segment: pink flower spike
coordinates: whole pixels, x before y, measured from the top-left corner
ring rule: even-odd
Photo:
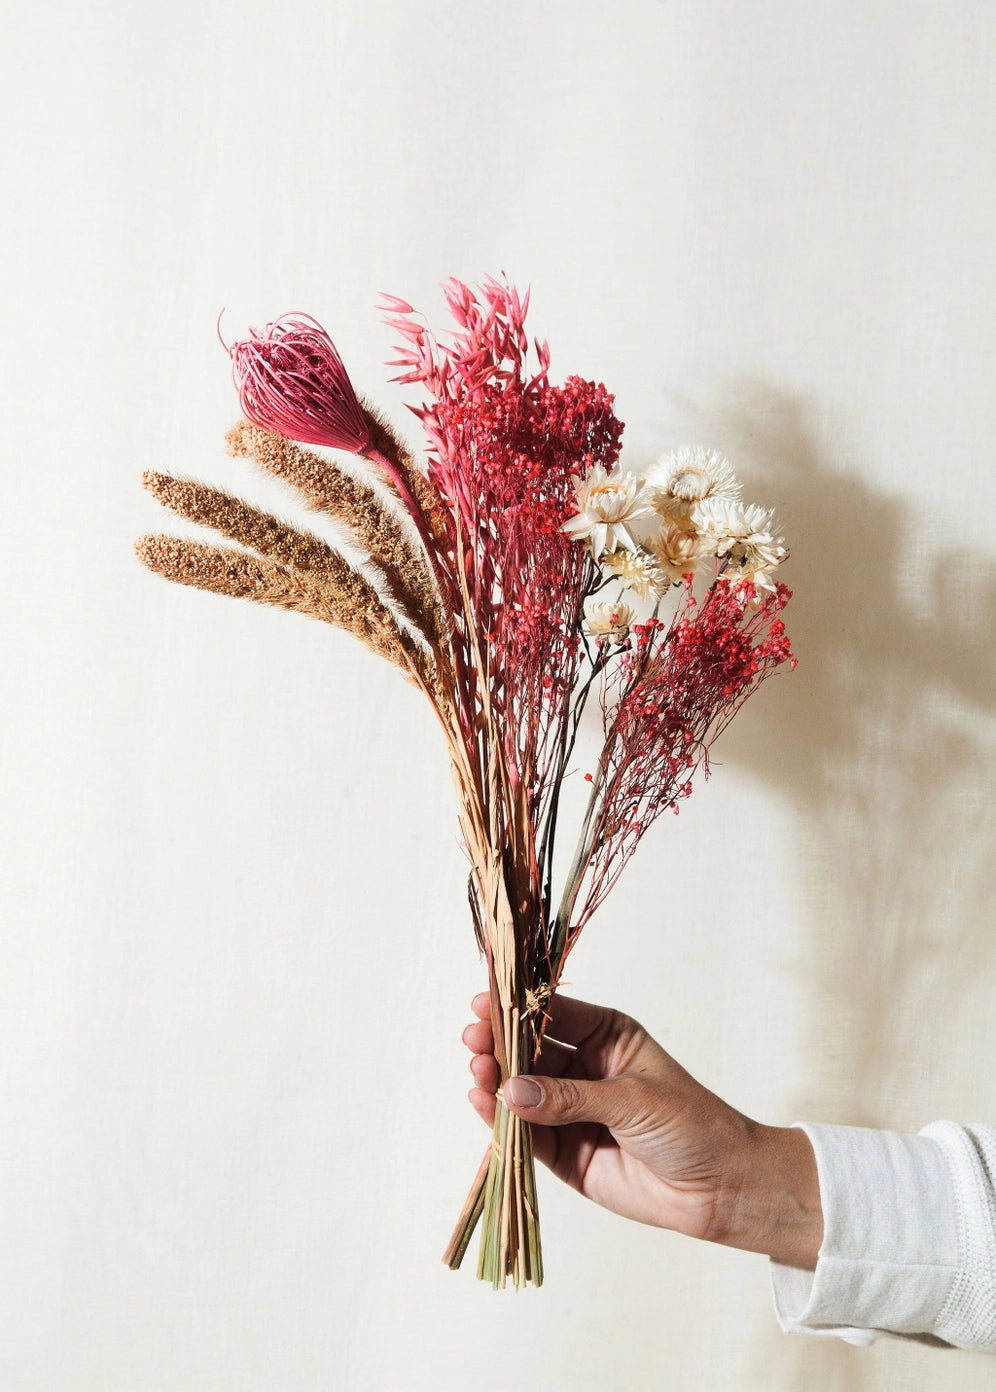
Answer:
[[[375,307],[380,311],[395,314],[409,314],[414,313],[414,309],[407,301],[382,291]]]
[[[387,326],[393,329],[404,337],[413,342],[417,342],[425,336],[426,332],[424,327],[416,323],[412,323],[408,320],[391,318],[384,321]]]
[[[371,432],[339,354],[327,332],[310,315],[284,315],[260,331],[250,328],[250,337],[232,344],[229,350],[233,365],[233,376],[245,416],[257,426],[300,442],[322,445],[361,455],[372,449]]]

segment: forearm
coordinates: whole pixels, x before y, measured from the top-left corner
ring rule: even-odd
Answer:
[[[745,1119],[743,1142],[735,1147],[728,1175],[717,1191],[713,1227],[708,1235],[712,1241],[766,1255],[783,1264],[811,1269],[815,1268],[823,1236],[823,1217],[816,1160],[809,1138],[801,1129],[764,1126]]]

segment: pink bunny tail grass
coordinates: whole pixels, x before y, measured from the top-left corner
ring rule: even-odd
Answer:
[[[371,429],[335,345],[321,325],[307,314],[288,314],[265,326],[262,331],[250,328],[250,337],[232,344],[229,350],[233,365],[233,375],[245,416],[257,426],[296,441],[328,447],[367,456],[373,447]]]

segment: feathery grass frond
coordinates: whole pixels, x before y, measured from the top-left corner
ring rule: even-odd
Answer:
[[[384,576],[388,591],[406,619],[422,632],[433,647],[441,647],[447,640],[447,624],[430,568],[414,541],[408,536],[401,521],[385,508],[373,489],[352,477],[333,462],[244,420],[226,434],[227,449],[235,457],[251,457],[261,469],[291,485],[313,510],[321,511],[349,527],[361,548],[365,549]]]
[[[137,556],[151,570],[167,579],[197,588],[299,612],[350,631],[370,649],[400,667],[417,684],[434,692],[436,680],[432,661],[400,627],[367,580],[331,549],[328,569],[322,577],[232,548],[215,546],[166,535],[147,535],[134,544]]]
[[[190,521],[213,528],[233,540],[285,565],[309,572],[320,580],[331,579],[335,585],[343,557],[330,546],[313,534],[299,531],[275,517],[222,490],[196,481],[147,470],[142,476],[142,485],[165,506]]]

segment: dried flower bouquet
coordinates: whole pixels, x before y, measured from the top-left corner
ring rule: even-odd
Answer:
[[[427,696],[443,730],[458,795],[474,930],[487,964],[496,1053],[502,1079],[532,1069],[548,1022],[547,1008],[573,946],[651,824],[687,796],[713,741],[764,677],[793,658],[780,615],[790,592],[772,576],[787,553],[768,511],[746,504],[728,461],[707,449],[684,449],[662,456],[639,477],[616,472],[622,427],[605,386],[574,376],[552,386],[547,344],[529,346],[524,325],[529,297],[491,278],[475,292],[453,279],[443,289],[457,328],[444,340],[435,339],[402,299],[383,297],[389,323],[401,338],[395,381],[421,386],[425,399],[414,409],[427,435],[427,467],[420,468],[403,442],[355,392],[330,337],[308,316],[286,316],[230,349],[245,418],[228,436],[229,449],[287,483],[308,506],[346,525],[370,562],[356,566],[323,540],[206,484],[149,472],[142,482],[166,507],[236,542],[235,548],[164,536],[143,537],[136,550],[148,568],[180,583],[293,609],[346,629],[393,663]],[[478,1275],[496,1287],[542,1283],[540,1232],[529,1126],[503,1108],[499,1096],[493,1138],[445,1256],[457,1268],[479,1220],[483,1226]],[[604,742],[587,780],[587,803],[567,868],[557,850],[558,814],[584,711],[594,691],[601,713]],[[305,444],[360,456],[370,466],[366,482]]]

